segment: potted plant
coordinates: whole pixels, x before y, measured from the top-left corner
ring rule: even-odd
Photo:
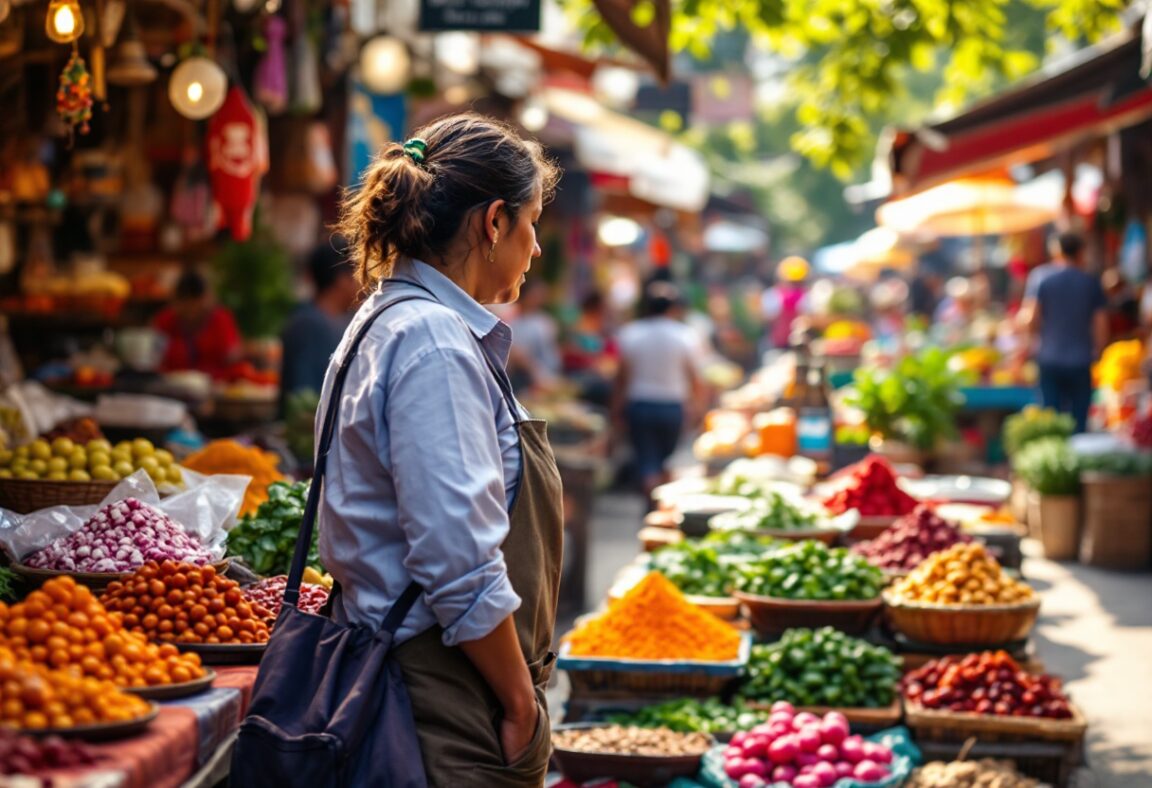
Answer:
[[[1013,461],[1014,472],[1029,486],[1029,524],[1036,530],[1044,549],[1045,556],[1054,560],[1075,560],[1079,552],[1080,524],[1080,472],[1077,460],[1066,439],[1055,437],[1046,437],[1028,443],[1016,455]]]
[[[1024,446],[1036,440],[1047,437],[1068,438],[1075,433],[1075,421],[1070,415],[1058,413],[1052,409],[1029,405],[1020,412],[1009,417],[1005,420],[1003,431],[1003,442],[1005,454],[1011,461]],[[1028,522],[1028,485],[1018,475],[1014,474],[1011,504],[1014,516],[1022,522]]]
[[[901,358],[891,369],[860,367],[854,375],[854,389],[846,398],[846,403],[859,409],[873,435],[872,449],[897,463],[921,464],[930,457],[940,442],[956,436],[955,415],[964,401],[960,389],[964,381],[963,375],[948,368],[949,354],[937,348],[928,348],[918,353]]]
[[[1145,452],[1116,452],[1105,454],[1080,457],[1078,463],[1083,491],[1084,511],[1084,525],[1080,548],[1081,559],[1084,563],[1108,568],[1133,570],[1146,569],[1152,561],[1152,454]]]
[[[214,262],[219,300],[234,312],[240,332],[249,343],[250,353],[259,356],[276,353],[267,347],[277,339],[285,321],[296,303],[292,265],[288,252],[275,240],[267,227],[256,222],[251,238],[243,242],[229,241],[219,252]]]

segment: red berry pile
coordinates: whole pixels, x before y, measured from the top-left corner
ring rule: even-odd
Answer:
[[[1025,672],[1004,650],[969,655],[962,657],[951,656],[932,661],[907,675],[903,681],[903,691],[906,698],[930,709],[1003,716],[1034,717],[1069,719],[1072,715],[1067,698],[1063,693],[1059,679],[1046,674],[1036,675]]]
[[[283,602],[283,596],[288,578],[282,575],[264,579],[241,590],[243,594],[251,603],[265,607],[270,614],[266,621],[271,625],[279,615]],[[318,613],[327,601],[329,593],[326,589],[318,585],[302,583],[298,603],[298,609],[310,613]]]
[[[875,539],[859,543],[850,547],[853,551],[865,557],[876,567],[893,570],[912,570],[931,554],[945,550],[958,543],[971,542],[971,537],[965,534],[955,525],[941,518],[929,507],[921,505],[912,512],[898,520]]]
[[[1145,449],[1152,448],[1152,412],[1132,421],[1129,429],[1129,433],[1134,444],[1139,448]]]
[[[863,740],[859,735],[850,735],[848,720],[840,712],[830,712],[822,717],[806,712],[797,713],[788,702],[778,702],[772,705],[769,720],[747,731],[735,734],[724,753],[724,767],[727,777],[738,781],[740,788],[763,788],[768,785],[782,783],[798,788],[829,788],[845,777],[862,783],[881,782],[889,777],[893,754],[889,747]]]
[[[872,455],[849,469],[846,483],[824,502],[824,506],[835,515],[854,509],[858,510],[862,516],[901,516],[912,512],[919,502],[899,487],[897,476],[889,463],[881,457]]]

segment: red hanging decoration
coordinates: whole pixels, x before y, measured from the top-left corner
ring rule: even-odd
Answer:
[[[214,199],[220,210],[220,226],[230,228],[233,239],[244,242],[251,235],[252,213],[258,196],[260,180],[268,166],[266,129],[261,114],[252,106],[243,90],[236,85],[230,89],[223,105],[209,120],[207,142],[207,166]]]
[[[89,122],[92,116],[93,97],[90,76],[84,60],[74,48],[72,55],[61,74],[59,87],[56,94],[56,110],[69,129],[70,143],[77,125],[81,134],[86,134],[90,131]]]

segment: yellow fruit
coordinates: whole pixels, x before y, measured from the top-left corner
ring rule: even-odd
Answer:
[[[29,445],[29,453],[32,459],[46,461],[52,457],[52,449],[50,444],[46,441],[42,439],[38,439]]]
[[[0,478],[9,479],[14,477],[13,471],[7,468],[0,468]]]
[[[171,465],[174,461],[173,455],[169,451],[162,449],[157,449],[155,453],[155,457],[158,463],[163,466]]]
[[[95,452],[101,452],[108,453],[112,450],[112,446],[107,440],[101,439],[96,439],[87,441],[86,448],[90,455]]]
[[[113,470],[119,478],[123,478],[132,474],[135,469],[130,462],[121,460],[117,462],[113,466]]]
[[[100,450],[90,451],[87,457],[87,464],[90,470],[105,465],[112,465],[112,459],[108,451]]]
[[[75,447],[74,443],[71,439],[64,437],[60,437],[53,440],[51,446],[53,454],[58,457],[70,457]]]
[[[15,455],[11,450],[0,450],[0,467],[9,467]]]
[[[69,469],[69,461],[64,457],[57,456],[47,461],[47,468],[50,473],[66,473]]]
[[[103,481],[114,481],[120,478],[110,465],[106,464],[92,468],[91,475],[93,479]]]
[[[155,448],[149,440],[142,438],[136,438],[131,445],[131,452],[134,458],[141,458],[153,455],[155,452]]]
[[[76,468],[70,471],[67,478],[72,481],[79,481],[83,482],[90,481],[92,477],[90,475],[86,470]]]
[[[70,469],[86,469],[88,466],[88,454],[82,449],[75,449],[68,459]]]
[[[43,459],[33,459],[28,464],[28,470],[38,476],[44,476],[48,471],[48,463]]]
[[[51,481],[66,481],[68,478],[68,474],[63,471],[54,471],[47,474],[45,478]]]

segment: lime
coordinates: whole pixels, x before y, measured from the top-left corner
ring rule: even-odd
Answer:
[[[28,470],[38,476],[42,476],[48,472],[48,465],[46,461],[42,459],[34,459],[28,463]]]
[[[156,465],[149,468],[145,468],[145,470],[156,485],[163,484],[166,480],[166,470]]]
[[[160,464],[154,456],[146,456],[139,459],[136,464],[137,467],[143,469],[153,476],[155,471],[161,470]]]
[[[57,456],[47,461],[47,468],[50,473],[66,473],[69,469],[69,461],[63,457]]]
[[[177,465],[171,465],[166,470],[166,477],[169,482],[176,485],[179,485],[183,483],[182,469]]]
[[[105,464],[96,466],[92,469],[91,474],[92,478],[96,480],[107,481],[114,481],[120,478],[110,465]]]
[[[163,449],[157,449],[154,456],[161,466],[169,466],[174,462],[174,458],[170,451]]]
[[[98,450],[89,453],[87,457],[87,466],[91,469],[104,465],[112,465],[112,459],[108,451]]]
[[[149,440],[142,438],[136,438],[131,445],[131,453],[136,458],[140,458],[153,455],[156,451],[154,446]]]
[[[118,447],[110,452],[109,457],[112,465],[122,462],[132,465],[133,458],[130,450],[123,450]]]
[[[113,470],[119,478],[123,478],[132,474],[135,470],[131,463],[126,461],[118,461],[113,465]]]
[[[68,460],[70,468],[79,470],[80,469],[86,469],[88,465],[88,455],[86,451],[80,448],[78,448],[73,451]]]
[[[70,471],[67,478],[72,481],[79,481],[86,482],[91,480],[91,477],[87,471],[78,468]]]
[[[108,440],[100,439],[95,439],[87,442],[86,446],[87,450],[90,454],[96,452],[111,452],[112,447]]]
[[[71,455],[75,447],[74,443],[71,439],[64,437],[58,437],[52,441],[51,447],[54,456],[67,458]]]
[[[30,445],[30,455],[33,459],[47,461],[52,455],[52,449],[49,443],[42,439],[38,439]]]

